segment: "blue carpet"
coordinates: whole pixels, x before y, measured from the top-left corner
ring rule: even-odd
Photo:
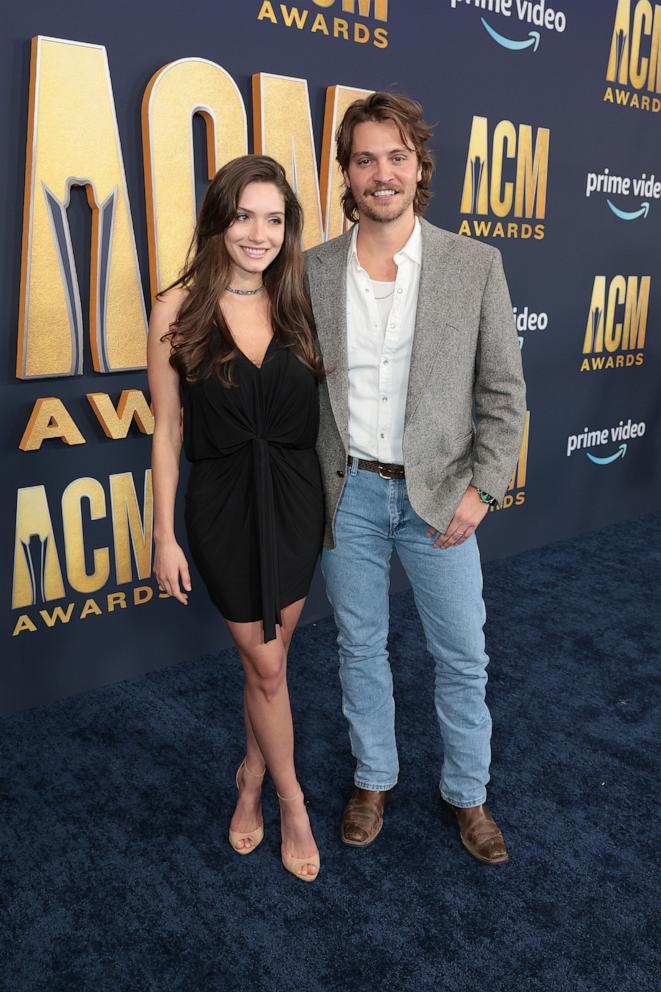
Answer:
[[[656,515],[485,566],[490,663],[488,695],[494,721],[491,806],[509,842],[511,861],[507,866],[483,867],[464,853],[453,825],[442,818],[437,792],[440,746],[432,705],[431,665],[409,592],[392,598],[392,647],[402,771],[379,841],[366,851],[347,849],[339,841],[338,824],[351,784],[351,764],[338,690],[333,624],[329,619],[299,630],[291,650],[290,683],[295,712],[298,764],[322,858],[320,880],[306,886],[285,873],[280,864],[276,801],[270,784],[265,793],[266,842],[248,859],[232,854],[225,837],[234,799],[233,773],[242,756],[239,722],[241,681],[238,662],[230,651],[2,720],[0,879],[3,904],[0,987],[15,992],[143,992],[261,992],[485,990],[489,992],[645,992],[659,987],[654,980],[658,758],[654,745],[658,654],[661,517]]]

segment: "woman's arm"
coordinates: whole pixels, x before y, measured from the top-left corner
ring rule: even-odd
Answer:
[[[181,413],[178,372],[168,363],[171,349],[169,339],[163,342],[159,339],[168,331],[175,320],[187,293],[184,289],[174,288],[155,301],[150,318],[147,349],[148,361],[148,379],[155,421],[152,445],[152,476],[154,500],[154,574],[163,590],[184,604],[188,602],[187,592],[191,590],[189,570],[184,553],[176,541],[174,530],[174,508],[179,475],[180,450],[182,446]]]

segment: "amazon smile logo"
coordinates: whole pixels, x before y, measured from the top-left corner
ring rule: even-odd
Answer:
[[[654,173],[649,175],[644,172],[639,177],[631,177],[618,175],[605,168],[601,173],[589,172],[586,177],[585,195],[588,199],[596,195],[604,198],[606,207],[619,219],[625,221],[644,220],[649,216],[651,201],[661,199],[661,181],[657,179]],[[635,202],[631,204],[622,205],[621,201],[623,197],[632,198]]]
[[[609,466],[622,459],[626,456],[630,442],[635,439],[643,437],[646,431],[646,422],[635,423],[630,418],[626,423],[621,419],[617,426],[595,430],[591,430],[587,427],[580,433],[570,435],[567,440],[566,456],[570,457],[574,452],[583,452],[589,461],[598,466]],[[601,454],[595,454],[588,449],[605,446],[617,448]]]
[[[556,10],[543,0],[450,0],[451,9],[455,10],[461,6],[488,14],[515,19],[517,25],[508,25],[506,30],[504,25],[494,26],[492,17],[481,16],[480,21],[487,35],[499,46],[512,52],[537,52],[542,37],[539,28],[562,33],[566,28],[566,15],[560,10]],[[530,24],[531,30],[525,30]]]

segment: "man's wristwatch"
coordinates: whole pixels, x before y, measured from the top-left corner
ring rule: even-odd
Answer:
[[[486,504],[494,506],[497,505],[497,500],[487,492],[478,488],[478,487],[473,485],[473,488],[475,488],[479,496],[481,501]]]

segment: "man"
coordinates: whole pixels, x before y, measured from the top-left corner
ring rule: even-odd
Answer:
[[[321,390],[321,424],[318,447],[324,481],[327,516],[322,568],[337,623],[343,705],[356,764],[353,793],[342,820],[342,840],[352,846],[367,847],[381,830],[386,795],[398,781],[391,669],[387,655],[389,570],[392,550],[396,549],[409,579],[435,666],[435,706],[445,748],[439,792],[457,819],[463,845],[483,863],[501,863],[509,860],[503,837],[485,805],[490,759],[491,718],[485,702],[486,664],[481,566],[474,532],[492,504],[501,502],[518,456],[525,412],[525,391],[512,310],[499,252],[495,248],[446,232],[420,219],[428,200],[433,161],[426,144],[432,134],[416,102],[386,93],[375,93],[350,105],[337,132],[337,158],[344,177],[343,208],[354,229],[307,252],[307,274],[325,366],[330,372]]]

